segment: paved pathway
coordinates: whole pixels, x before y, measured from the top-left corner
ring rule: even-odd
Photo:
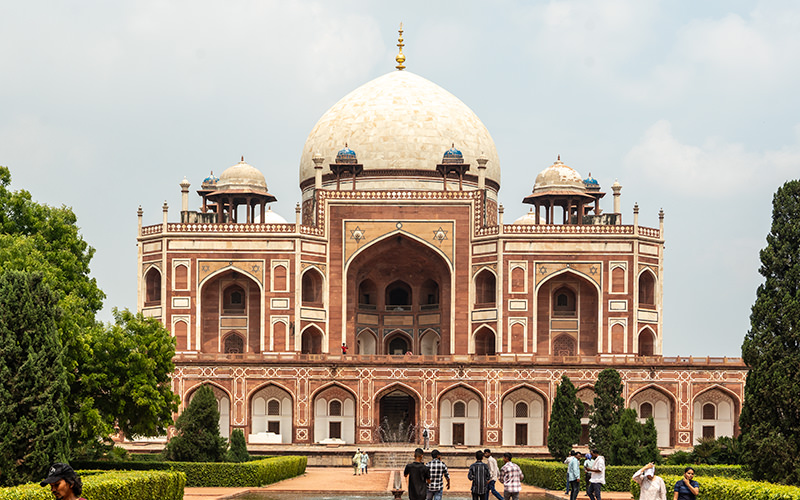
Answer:
[[[384,493],[393,488],[393,471],[386,469],[371,470],[368,475],[353,476],[351,468],[328,468],[308,467],[305,474],[261,488],[185,488],[184,500],[218,500],[233,498],[246,492],[266,491],[283,492],[316,492],[353,493],[377,492]],[[470,483],[467,478],[467,469],[450,469],[451,485],[449,492],[469,495]],[[552,492],[524,484],[522,493],[537,494],[546,494],[550,500],[564,500],[569,498],[562,492]],[[630,500],[630,493],[603,492],[604,500]],[[585,500],[589,497],[583,491],[578,500]],[[407,485],[404,479],[402,488],[407,491]],[[407,499],[407,492],[402,496]],[[502,494],[502,486],[498,488]]]

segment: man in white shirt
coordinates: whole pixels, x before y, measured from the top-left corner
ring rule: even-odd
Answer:
[[[585,466],[585,470],[591,473],[588,490],[587,492],[590,500],[601,500],[601,488],[604,483],[605,485],[605,458],[595,449],[591,450],[593,461],[591,468]]]
[[[498,500],[503,500],[503,496],[495,489],[495,484],[499,477],[499,470],[496,459],[492,457],[490,449],[484,449],[484,455],[487,459],[487,463],[490,473],[490,478],[484,500],[488,500],[490,493],[495,495]]]

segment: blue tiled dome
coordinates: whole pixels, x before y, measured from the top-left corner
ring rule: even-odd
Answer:
[[[219,178],[215,176],[214,177],[213,171],[212,171],[209,176],[204,179],[202,183],[203,188],[204,187],[212,187],[216,186],[219,180]]]
[[[444,153],[443,159],[443,163],[463,163],[463,157],[462,152],[457,149],[452,144],[452,147]]]
[[[591,173],[589,173],[589,176],[585,179],[583,181],[587,188],[594,187],[598,187],[599,189],[599,182],[591,176]]]
[[[338,152],[336,158],[336,163],[357,163],[356,153],[351,149],[346,144],[345,147]]]

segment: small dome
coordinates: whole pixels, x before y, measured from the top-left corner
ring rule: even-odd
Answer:
[[[247,191],[263,193],[267,193],[267,186],[264,175],[257,169],[245,162],[242,156],[242,160],[237,164],[226,169],[220,176],[216,186],[218,191],[229,190]]]
[[[600,188],[599,187],[599,182],[595,179],[592,176],[590,171],[588,178],[584,179],[583,181],[587,188],[594,187]]]
[[[217,182],[218,184],[219,178],[215,176],[214,177],[213,171],[211,171],[209,176],[204,179],[201,184],[203,189],[212,189],[216,188]]]
[[[513,225],[533,225],[537,224],[535,211],[532,208],[529,212],[520,217],[514,221]],[[539,224],[545,224],[545,219],[540,217]]]
[[[345,148],[339,150],[336,156],[336,163],[351,164],[357,163],[356,153],[345,144]]]
[[[564,193],[573,192],[577,194],[584,194],[587,189],[579,173],[570,167],[562,163],[559,158],[555,163],[539,173],[534,184],[533,194],[546,191],[556,191]]]
[[[267,207],[267,211],[266,209],[262,223],[269,224],[285,224],[288,222],[283,217],[276,213],[271,210],[271,207]]]
[[[444,153],[442,162],[443,164],[454,163],[459,164],[463,163],[463,156],[461,151],[455,148],[453,144],[449,150]]]

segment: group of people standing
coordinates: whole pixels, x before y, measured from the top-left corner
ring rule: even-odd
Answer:
[[[369,459],[370,460],[369,456],[366,450],[362,450],[358,448],[352,459],[352,463],[354,470],[354,475],[368,474]]]
[[[640,500],[666,500],[667,490],[663,479],[655,475],[655,464],[651,462],[640,468],[632,477],[640,486]],[[596,450],[586,454],[583,468],[589,475],[587,479],[587,494],[590,500],[601,500],[602,485],[605,484],[605,458]],[[695,500],[699,492],[699,485],[694,479],[694,471],[693,467],[687,467],[681,480],[677,481],[673,489],[674,493],[673,500]],[[567,465],[567,486],[565,494],[570,494],[570,500],[576,500],[579,491],[580,473],[580,461],[581,453],[573,450],[565,461]]]
[[[512,462],[512,455],[508,453],[503,453],[505,463],[502,468],[498,468],[497,460],[492,455],[491,450],[475,451],[475,462],[469,467],[468,478],[471,482],[471,492],[473,500],[488,500],[490,493],[500,500],[518,500],[522,482],[524,477],[520,467]],[[424,452],[420,447],[414,451],[415,459],[405,467],[404,476],[408,478],[408,488],[409,500],[441,500],[444,487],[450,490],[450,477],[447,467],[441,459],[441,453],[436,449],[432,450],[430,462],[424,464]],[[502,495],[496,490],[495,485],[498,481],[503,484],[504,490]]]

